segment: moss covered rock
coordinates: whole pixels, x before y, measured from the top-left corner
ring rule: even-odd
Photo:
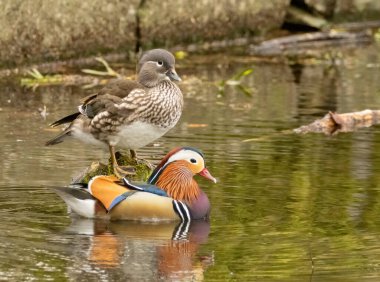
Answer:
[[[122,154],[118,152],[116,154],[117,160],[119,165],[127,168],[132,174],[127,176],[128,179],[135,181],[146,181],[151,173],[153,169],[153,165],[148,161],[139,159],[137,161],[133,159],[128,155]],[[99,162],[94,162],[87,168],[82,172],[72,179],[72,183],[88,183],[90,180],[92,178],[99,175],[113,175],[113,169],[110,159],[108,164],[103,164]]]

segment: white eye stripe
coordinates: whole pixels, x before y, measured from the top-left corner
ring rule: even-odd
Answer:
[[[201,156],[197,153],[191,150],[181,150],[173,155],[168,159],[168,163],[179,160],[185,160],[193,164],[198,163],[204,163],[203,158],[202,156]],[[203,165],[204,167],[204,164]]]
[[[162,65],[163,67],[163,62],[162,61],[158,61],[156,62],[157,66],[161,67]]]

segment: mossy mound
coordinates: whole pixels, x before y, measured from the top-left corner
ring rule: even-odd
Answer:
[[[116,154],[117,161],[119,165],[128,168],[133,174],[127,176],[128,180],[139,181],[146,181],[151,173],[153,169],[153,165],[148,161],[140,159],[137,160],[133,159],[128,155],[124,155],[118,152]],[[82,172],[72,179],[72,183],[88,183],[90,180],[92,178],[99,175],[113,175],[113,168],[112,163],[110,158],[107,165],[99,162],[94,162],[87,168]]]

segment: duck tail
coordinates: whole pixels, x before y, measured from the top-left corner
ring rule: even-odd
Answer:
[[[98,207],[99,205],[94,197],[92,197],[90,193],[88,193],[87,189],[83,189],[80,185],[73,185],[75,186],[63,187],[54,187],[53,189],[63,200],[68,206],[70,211],[80,215],[81,216],[89,218],[93,218],[97,216],[100,211],[102,211],[102,214],[105,215],[106,211],[103,207]]]
[[[69,126],[68,128],[55,137],[51,139],[45,143],[45,146],[55,145],[60,143],[63,142],[66,137],[71,136],[71,127]]]
[[[63,124],[69,123],[75,120],[80,114],[80,112],[77,112],[62,118],[50,124],[51,127],[55,127]]]

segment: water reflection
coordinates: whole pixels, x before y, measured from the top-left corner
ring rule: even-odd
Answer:
[[[47,131],[48,123],[70,112],[89,91],[76,87],[42,87],[34,91],[6,85],[1,88],[0,103],[0,146],[0,213],[2,221],[0,228],[0,273],[4,279],[23,281],[41,280],[62,281],[142,281],[203,279],[211,281],[327,281],[363,281],[363,277],[369,281],[378,281],[380,270],[380,175],[380,131],[378,126],[330,137],[313,134],[301,136],[283,132],[311,122],[334,109],[340,113],[358,111],[368,108],[376,109],[380,108],[379,46],[343,54],[341,61],[333,68],[322,62],[293,67],[286,64],[257,63],[253,64],[254,73],[243,80],[246,85],[255,89],[251,98],[231,87],[219,98],[215,81],[230,78],[236,71],[253,66],[243,58],[239,59],[223,56],[206,63],[191,59],[191,69],[182,69],[192,76],[184,76],[185,109],[179,124],[165,136],[139,152],[144,158],[160,160],[165,152],[176,146],[189,145],[201,148],[205,152],[207,165],[221,181],[215,187],[200,179],[199,183],[212,202],[211,226],[199,233],[191,227],[185,240],[172,240],[176,225],[149,225],[126,222],[76,221],[64,232],[71,220],[66,213],[66,206],[54,192],[42,187],[67,185],[72,177],[96,160],[107,161],[107,152],[72,141],[48,149],[42,145],[53,133]],[[37,112],[45,104],[49,115],[45,121]],[[251,138],[252,142],[241,142]]]
[[[82,239],[74,243],[74,250],[78,250],[76,254],[80,257],[84,255],[89,267],[99,274],[114,276],[116,274],[115,269],[119,269],[119,276],[138,282],[143,276],[145,281],[154,281],[158,279],[181,281],[202,281],[205,269],[213,263],[213,254],[198,254],[200,245],[206,243],[210,230],[210,223],[202,220],[184,223],[173,222],[157,223],[123,222],[115,222],[86,219],[74,217],[70,226],[66,229],[66,233],[71,234],[85,235],[88,243],[84,244]],[[74,271],[69,275],[78,280],[89,276],[83,277]]]

